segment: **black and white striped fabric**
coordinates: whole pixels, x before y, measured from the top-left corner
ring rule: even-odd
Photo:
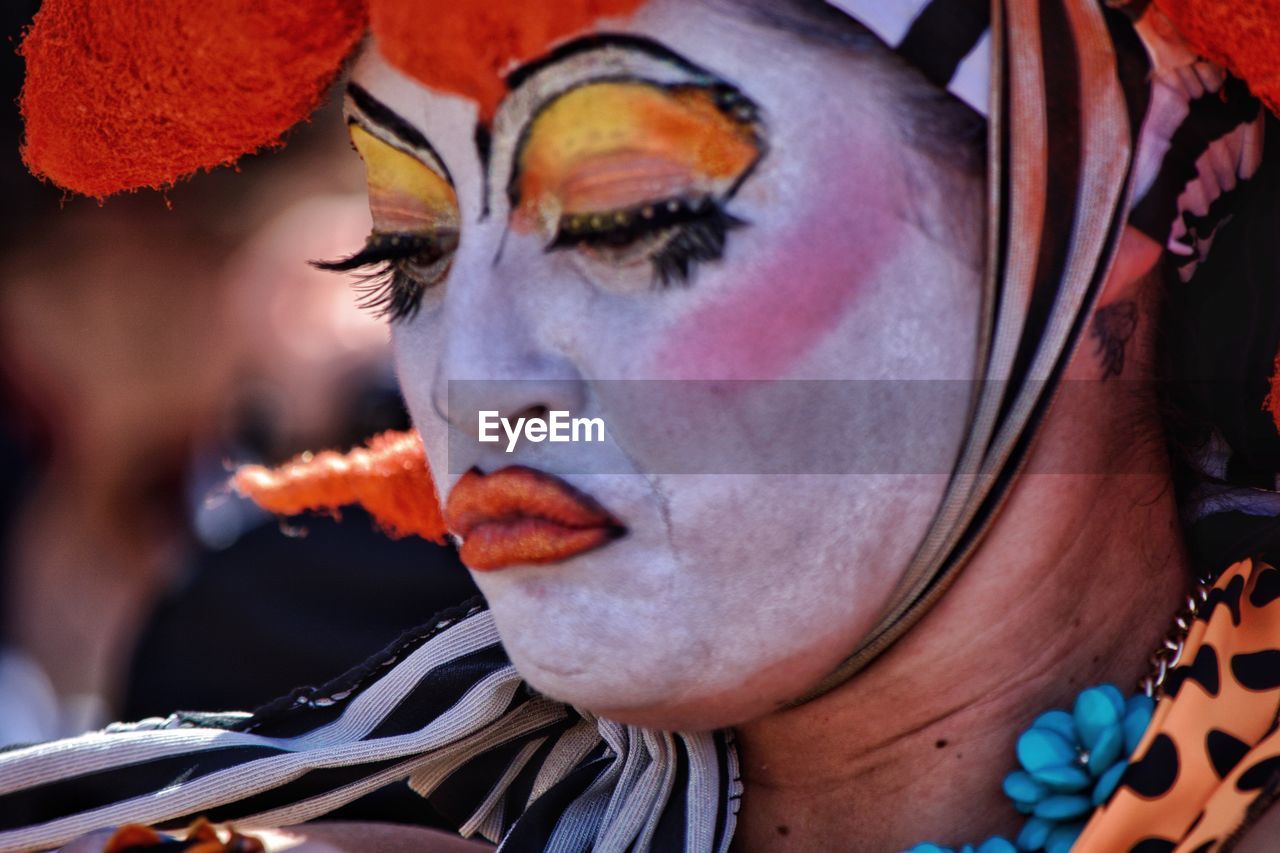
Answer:
[[[512,850],[728,850],[741,791],[731,733],[668,733],[621,726],[537,695],[523,683],[503,653],[490,614],[480,602],[437,620],[354,672],[320,689],[299,691],[250,715],[182,714],[0,754],[0,850],[52,847],[90,830],[125,822],[168,823],[203,815],[247,827],[288,824],[315,818],[382,785],[405,778],[464,834],[486,838]],[[1129,222],[1192,263],[1206,251],[1234,190],[1256,169],[1261,127],[1257,103],[1226,75],[1160,40],[1144,13],[1135,22],[1093,0],[830,0],[989,121],[989,245],[980,381],[966,444],[932,528],[874,633],[812,695],[842,683],[909,629],[949,585],[989,525],[1015,476],[1106,276],[1122,229]]]
[[[126,822],[184,823],[199,815],[245,827],[290,825],[317,817],[382,786],[404,778],[465,836],[480,836],[511,850],[728,850],[741,789],[731,733],[676,734],[642,730],[599,719],[532,693],[506,659],[488,608],[478,599],[412,633],[358,669],[321,688],[301,690],[253,714],[177,714],[55,742],[0,752],[0,850],[35,850],[55,846],[94,829]]]

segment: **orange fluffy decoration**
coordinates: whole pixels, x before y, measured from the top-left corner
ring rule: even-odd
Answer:
[[[125,189],[166,186],[199,169],[229,164],[245,153],[279,143],[281,135],[312,112],[365,30],[364,0],[167,0],[158,3],[127,0],[45,0],[21,48],[28,70],[20,104],[27,128],[22,154],[32,172],[83,194],[100,197]]]
[[[318,454],[305,454],[278,468],[270,469],[260,466],[245,466],[236,472],[232,481],[236,489],[265,509],[276,514],[291,515],[309,510],[334,511],[343,505],[360,504],[393,536],[416,535],[437,542],[443,542],[446,533],[438,497],[426,461],[421,439],[416,431],[383,433],[369,440],[366,448],[356,449],[345,454],[329,451]]]
[[[1265,103],[1274,113],[1280,114],[1280,53],[1276,48],[1280,41],[1280,0],[1251,0],[1247,2],[1229,2],[1222,0],[1155,0],[1155,5],[1169,17],[1189,45],[1200,55],[1223,66],[1247,83],[1252,93]]]
[[[393,65],[432,88],[459,94],[479,102],[482,119],[488,119],[505,92],[504,75],[516,64],[536,58],[554,44],[589,27],[599,18],[628,15],[641,5],[644,0],[559,0],[552,2],[477,0],[370,0],[371,27],[381,53]]]
[[[430,87],[475,99],[487,119],[505,90],[502,75],[516,63],[533,58],[602,17],[630,13],[642,0],[558,0],[554,2],[499,0],[171,0],[137,3],[130,0],[45,0],[20,50],[27,62],[27,77],[20,104],[27,128],[22,156],[32,172],[65,188],[98,198],[123,190],[167,186],[197,170],[232,164],[243,154],[280,143],[283,134],[313,111],[365,31],[367,13],[381,51],[391,63]]]

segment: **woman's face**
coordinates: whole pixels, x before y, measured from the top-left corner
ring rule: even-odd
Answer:
[[[385,295],[407,312],[391,323],[401,383],[454,531],[518,670],[540,691],[616,720],[670,728],[709,728],[751,719],[795,697],[833,668],[871,627],[928,525],[965,426],[964,384],[973,374],[979,299],[981,178],[959,176],[905,146],[895,92],[904,83],[880,56],[822,46],[764,25],[731,5],[653,0],[627,20],[600,27],[629,37],[581,45],[525,72],[482,131],[475,102],[429,90],[390,68],[372,46],[358,64],[348,108],[354,140],[368,167],[375,233],[399,272]],[[559,445],[478,441],[480,411],[515,419],[547,410],[604,421],[604,442]]]

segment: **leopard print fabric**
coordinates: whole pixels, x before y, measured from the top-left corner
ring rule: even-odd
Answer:
[[[1258,811],[1270,805],[1280,784],[1280,731],[1276,731],[1280,707],[1280,570],[1260,561],[1245,560],[1231,566],[1217,581],[1189,630],[1179,665],[1170,672],[1154,716],[1116,792],[1094,815],[1072,850],[1142,853],[1206,853],[1228,849]]]

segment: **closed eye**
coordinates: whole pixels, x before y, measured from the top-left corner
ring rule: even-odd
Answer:
[[[410,319],[417,313],[426,292],[444,280],[451,266],[458,239],[456,230],[426,234],[409,232],[371,235],[363,248],[352,255],[335,261],[312,261],[316,268],[331,271],[367,270],[357,280],[358,306],[392,322]]]
[[[766,152],[763,122],[755,104],[733,86],[704,76],[689,83],[672,83],[622,76],[597,78],[570,87],[544,101],[519,134],[507,189],[514,229],[542,234],[548,253],[570,250],[599,266],[599,282],[643,281],[631,275],[637,264],[652,263],[654,284],[688,284],[698,264],[722,258],[729,232],[747,224],[727,209],[741,184]],[[614,278],[613,271],[624,272],[624,279]]]
[[[724,210],[723,202],[709,196],[693,199],[673,198],[614,211],[566,215],[561,218],[554,236],[546,251],[577,250],[588,256],[617,265],[648,261],[653,264],[655,284],[666,285],[688,282],[697,263],[717,260],[722,257],[728,232],[747,223]]]

